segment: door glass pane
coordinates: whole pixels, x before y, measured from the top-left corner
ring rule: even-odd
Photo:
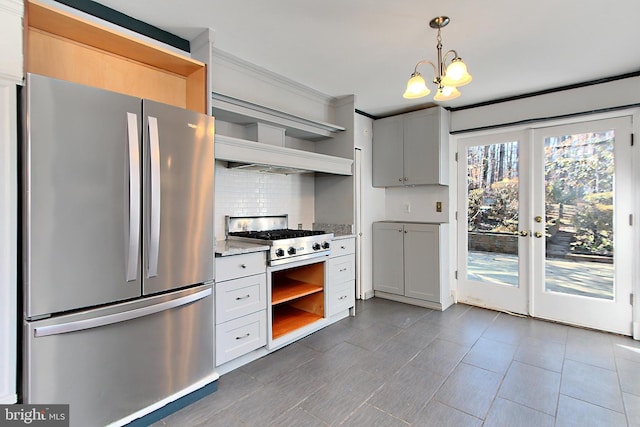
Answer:
[[[467,151],[467,183],[468,215],[467,240],[468,244],[467,259],[467,279],[501,285],[518,286],[518,212],[519,206],[518,141],[495,144],[469,147]]]
[[[613,240],[614,196],[614,130],[549,137],[545,138],[545,200],[546,222],[545,291],[613,300],[614,274],[613,264],[614,256]]]

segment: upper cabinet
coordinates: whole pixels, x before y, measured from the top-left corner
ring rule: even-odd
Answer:
[[[447,111],[439,107],[432,108],[376,120],[373,125],[373,186],[378,187],[387,187],[437,184],[442,185],[448,185],[449,139],[449,115]]]
[[[26,44],[25,57],[26,71],[38,74],[156,101],[199,112],[206,113],[206,67],[203,63],[88,20],[35,0],[29,0],[26,4]]]

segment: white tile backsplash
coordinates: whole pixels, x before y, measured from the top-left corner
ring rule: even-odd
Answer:
[[[226,162],[216,161],[215,184],[215,226],[216,240],[224,240],[224,215],[240,216],[289,214],[289,228],[296,228],[300,222],[305,229],[311,229],[314,219],[314,174],[301,174],[285,175],[264,173],[226,168]]]

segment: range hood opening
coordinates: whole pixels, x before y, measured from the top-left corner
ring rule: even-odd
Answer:
[[[263,173],[277,174],[288,175],[310,173],[314,173],[314,171],[303,169],[288,167],[279,166],[264,164],[251,163],[231,162],[231,161],[227,163],[227,168],[232,169],[238,169]]]

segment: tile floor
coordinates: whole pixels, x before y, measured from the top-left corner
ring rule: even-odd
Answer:
[[[345,319],[308,337],[221,377],[217,392],[158,422],[154,426],[343,426],[536,426],[640,426],[640,343],[629,338],[514,316],[459,304],[440,312],[375,298],[364,302],[358,301],[356,317]]]

